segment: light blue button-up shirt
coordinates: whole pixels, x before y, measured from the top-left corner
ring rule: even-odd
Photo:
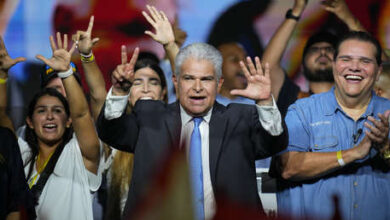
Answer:
[[[339,199],[340,214],[342,219],[390,219],[390,172],[379,156],[377,151],[372,148],[368,156],[352,163],[327,175],[317,179],[301,182],[297,182],[278,192],[278,209],[280,213],[292,215],[296,217],[308,217],[314,219],[330,219],[334,215],[335,207],[332,196],[337,195]],[[364,114],[356,121],[346,115],[335,99],[334,88],[328,92],[312,96],[308,98],[299,100],[294,104],[290,106],[285,120],[288,128],[289,136],[289,145],[286,151],[313,152],[332,152],[349,149],[358,144],[365,136],[364,131],[367,130],[364,126],[368,116],[372,116],[378,119],[377,113],[383,113],[390,108],[390,101],[379,97],[374,94]],[[363,130],[359,136],[359,129]]]

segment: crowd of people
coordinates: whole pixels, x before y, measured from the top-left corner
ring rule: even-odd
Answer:
[[[323,0],[324,10],[334,14],[350,28],[342,37],[326,31],[315,32],[306,43],[302,55],[302,71],[309,83],[309,91],[302,91],[287,75],[281,64],[283,54],[307,4],[307,0],[296,0],[260,57],[249,57],[240,43],[229,39],[215,44],[193,43],[181,48],[186,35],[176,25],[172,25],[164,13],[151,5],[142,13],[153,29],[144,32],[163,46],[166,53],[166,60],[160,61],[145,54],[138,47],[130,53],[124,45],[117,54],[122,60],[111,74],[111,88],[106,92],[104,79],[92,51],[100,39],[92,37],[94,19],[93,15],[86,30],[80,30],[71,37],[58,33],[49,39],[53,57],[35,56],[44,63],[41,73],[41,88],[29,103],[24,126],[15,129],[7,111],[7,82],[9,69],[26,58],[11,58],[2,39],[0,39],[0,190],[0,219],[115,219],[164,218],[191,219],[246,218],[311,219],[389,219],[390,198],[390,157],[389,132],[390,98],[389,61],[379,42],[367,32],[349,10],[344,0]],[[185,178],[188,183],[179,193],[188,194],[188,204],[175,205],[163,213],[145,213],[145,198],[156,196],[150,193],[151,187],[167,160],[176,150],[186,159],[184,176],[177,174],[176,178]],[[277,208],[266,213],[259,195],[266,191],[276,193]],[[79,53],[85,80],[90,91],[88,101],[83,91],[80,74],[71,59],[75,50]],[[256,168],[266,169],[259,189]],[[167,178],[158,184],[166,185],[170,182]],[[169,61],[170,68],[163,67]]]

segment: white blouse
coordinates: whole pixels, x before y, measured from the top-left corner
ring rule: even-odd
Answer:
[[[101,175],[99,170],[97,175],[90,172],[85,168],[80,148],[76,137],[73,135],[72,139],[66,144],[58,160],[53,172],[50,176],[45,185],[39,199],[39,203],[36,207],[37,219],[53,220],[62,219],[66,220],[71,219],[80,219],[93,220],[92,201],[93,197],[92,193],[99,189],[101,182]],[[31,151],[27,143],[22,138],[18,138],[18,142],[25,167],[24,169],[27,177],[30,165],[25,162],[30,158]],[[35,176],[37,172],[35,163],[31,177]]]

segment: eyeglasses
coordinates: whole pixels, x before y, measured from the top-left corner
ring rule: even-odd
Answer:
[[[334,53],[334,51],[335,51],[333,47],[329,46],[323,47],[317,47],[313,46],[308,49],[308,53],[311,53],[312,54],[321,52],[323,50],[327,53]]]

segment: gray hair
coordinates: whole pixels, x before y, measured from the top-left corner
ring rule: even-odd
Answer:
[[[214,71],[218,82],[222,75],[222,57],[219,51],[214,47],[208,44],[204,43],[193,43],[181,49],[176,57],[175,62],[175,71],[176,77],[179,77],[182,64],[188,59],[191,58],[198,60],[206,60],[212,63],[214,67]]]

